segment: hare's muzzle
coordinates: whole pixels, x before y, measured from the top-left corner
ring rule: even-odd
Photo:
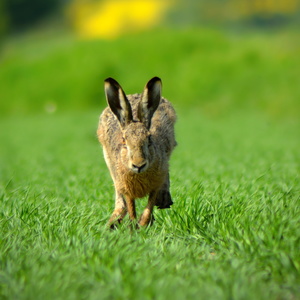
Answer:
[[[139,164],[132,164],[131,168],[133,172],[138,173],[140,173],[146,170],[147,169],[148,163],[149,162],[145,161]]]

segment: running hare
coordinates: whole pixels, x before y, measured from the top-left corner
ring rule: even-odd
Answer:
[[[160,208],[168,208],[173,204],[169,190],[170,185],[169,178],[168,162],[172,151],[176,144],[174,133],[174,124],[176,120],[176,115],[171,103],[161,97],[161,80],[157,77],[153,77],[146,85],[142,94],[135,94],[126,96],[118,82],[111,78],[105,79],[105,92],[108,106],[101,115],[97,132],[98,138],[103,147],[104,157],[114,183],[115,191],[115,208],[107,225],[114,229],[115,223],[121,222],[128,211],[131,221],[136,219],[135,199],[149,195],[148,203],[139,220],[139,226],[147,226],[153,219],[152,215],[154,204]]]

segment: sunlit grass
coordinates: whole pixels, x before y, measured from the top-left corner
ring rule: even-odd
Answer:
[[[156,223],[150,229],[131,232],[126,223],[113,233],[104,228],[113,207],[113,186],[102,156],[102,152],[95,135],[99,110],[92,112],[30,117],[12,118],[1,121],[0,126],[6,129],[0,133],[1,146],[0,205],[0,295],[5,299],[72,299],[76,298],[97,299],[195,299],[299,299],[299,248],[300,244],[299,217],[300,212],[299,197],[299,146],[298,132],[299,122],[273,122],[252,114],[243,114],[220,118],[208,118],[196,111],[178,111],[177,138],[179,144],[171,161],[171,176],[174,204],[171,210],[155,210]],[[138,211],[145,205],[145,200],[138,200]]]
[[[213,31],[193,30],[179,32],[167,31],[129,37],[112,42],[64,40],[57,39],[34,43],[27,39],[11,41],[5,46],[0,69],[1,98],[0,149],[0,298],[7,299],[179,299],[299,299],[300,266],[299,185],[300,144],[299,135],[299,55],[299,41],[290,33],[268,36],[264,34],[228,35]],[[178,114],[176,129],[178,145],[170,162],[171,188],[174,204],[170,210],[155,210],[156,221],[151,228],[137,231],[129,231],[127,220],[113,233],[104,227],[114,207],[114,190],[96,135],[98,118],[105,104],[103,92],[103,79],[109,76],[115,77],[128,93],[141,91],[146,81],[156,74],[163,79],[163,95],[173,102]],[[138,212],[145,206],[146,200],[137,200]],[[165,45],[158,49],[152,45]]]

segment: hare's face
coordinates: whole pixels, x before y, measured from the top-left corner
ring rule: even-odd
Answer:
[[[140,122],[131,122],[126,128],[123,132],[123,141],[122,156],[123,162],[132,172],[136,173],[140,173],[145,172],[148,168],[151,162],[151,156],[150,158],[152,152],[151,147],[150,134],[144,124]]]
[[[137,117],[141,122],[134,121],[133,114],[131,105],[125,93],[119,84],[114,79],[110,78],[105,80],[105,92],[107,101],[112,113],[115,115],[120,125],[122,131],[123,145],[121,152],[121,157],[122,163],[134,173],[141,173],[146,171],[152,163],[152,160],[156,147],[151,145],[149,130],[151,126],[151,120],[155,112],[159,105],[161,98],[161,80],[157,77],[153,77],[146,85],[139,101],[137,111]]]

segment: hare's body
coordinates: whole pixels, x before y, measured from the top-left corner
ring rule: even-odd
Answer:
[[[160,96],[161,81],[156,77],[149,81],[145,88],[143,94],[125,95],[118,83],[112,79],[106,79],[106,94],[109,105],[101,115],[98,130],[98,138],[103,147],[104,157],[115,185],[116,195],[115,209],[109,221],[109,226],[114,226],[114,221],[121,221],[127,211],[132,220],[136,219],[135,204],[135,199],[149,195],[148,204],[140,219],[140,225],[147,225],[151,220],[153,206],[156,205],[160,208],[168,208],[173,203],[169,191],[169,172],[168,164],[171,153],[176,144],[174,133],[174,124],[176,120],[176,114],[170,102]]]

